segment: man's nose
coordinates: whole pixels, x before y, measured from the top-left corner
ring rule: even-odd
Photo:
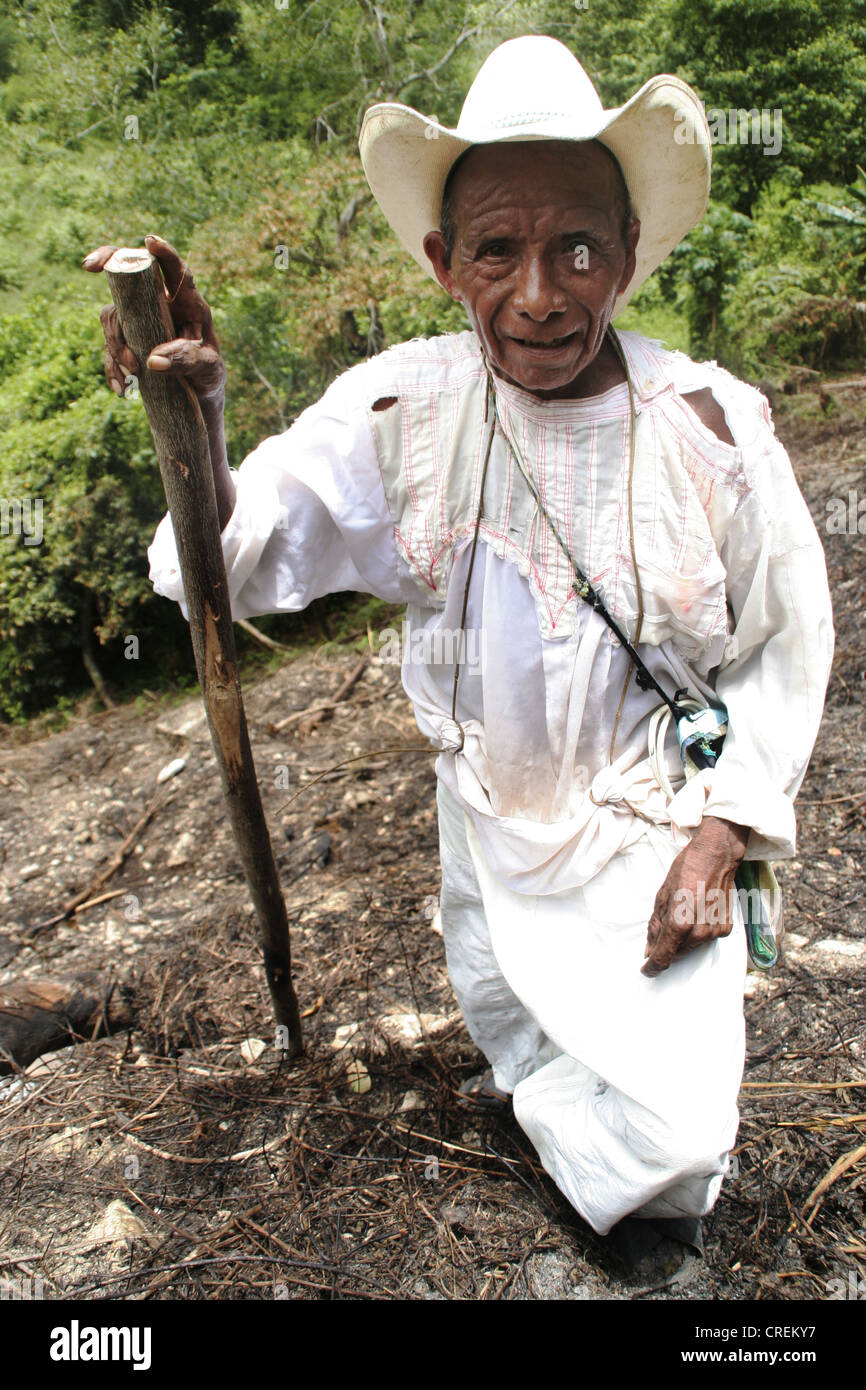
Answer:
[[[566,296],[554,278],[550,264],[543,255],[530,255],[523,260],[520,267],[518,281],[513,300],[514,308],[540,323],[554,314],[561,312],[566,308]]]

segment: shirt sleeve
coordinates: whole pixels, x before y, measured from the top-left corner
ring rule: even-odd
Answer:
[[[683,829],[696,828],[704,814],[724,818],[752,828],[745,856],[749,859],[785,859],[795,854],[796,824],[793,802],[804,777],[820,726],[835,641],[824,551],[786,453],[768,422],[760,425],[744,455],[747,486],[720,547],[732,626],[723,660],[716,673],[716,693],[728,710],[728,731],[717,765],[692,777],[671,802],[671,820]]]
[[[297,612],[324,594],[345,590],[369,593],[388,601],[407,602],[418,599],[418,589],[397,550],[368,415],[368,398],[362,366],[345,374],[284,433],[264,440],[233,473],[237,494],[235,508],[221,536],[234,620],[275,612]],[[149,548],[150,578],[157,593],[178,602],[185,617],[188,613],[170,514],[162,519]]]

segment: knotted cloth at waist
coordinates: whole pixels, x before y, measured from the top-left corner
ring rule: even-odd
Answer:
[[[437,762],[437,773],[448,789],[458,798],[471,818],[491,871],[511,890],[531,894],[553,894],[584,885],[602,870],[612,857],[647,836],[662,833],[669,844],[686,845],[689,835],[672,823],[668,797],[653,770],[648,757],[628,767],[632,752],[625,752],[616,762],[599,770],[585,789],[574,788],[569,817],[550,822],[495,814],[485,787],[488,771],[481,725],[470,719],[464,722],[463,749],[446,748]]]

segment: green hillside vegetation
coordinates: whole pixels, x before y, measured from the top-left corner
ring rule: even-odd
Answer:
[[[15,721],[82,694],[101,673],[116,697],[194,674],[186,627],[175,606],[155,597],[147,578],[146,548],[165,504],[141,403],[116,399],[104,383],[98,310],[107,298],[104,284],[80,270],[81,257],[100,243],[133,244],[157,230],[186,254],[211,305],[229,370],[227,424],[233,465],[265,435],[286,428],[340,371],[392,342],[463,327],[462,314],[400,249],[367,191],[356,149],[362,111],[376,100],[399,100],[455,124],[466,89],[486,53],[500,40],[527,32],[552,33],[579,54],[609,107],[625,100],[655,72],[675,71],[696,86],[709,111],[781,111],[782,147],[773,155],[751,139],[715,148],[714,200],[705,221],[643,289],[620,321],[756,380],[804,366],[832,372],[862,367],[865,334],[866,188],[863,112],[866,108],[866,0],[604,0],[578,4],[343,0],[211,0],[145,4],[142,0],[73,0],[68,4],[0,0],[0,497],[0,720]],[[41,499],[41,544],[26,535],[16,504]],[[262,624],[289,643],[302,619],[280,618]],[[127,661],[130,634],[139,637],[140,660]]]

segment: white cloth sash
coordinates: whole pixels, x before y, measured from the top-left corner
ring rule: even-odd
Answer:
[[[490,869],[511,891],[544,895],[582,886],[594,878],[616,854],[655,833],[679,848],[687,844],[689,835],[671,825],[667,797],[652,770],[649,757],[627,768],[628,751],[613,764],[599,771],[584,791],[575,791],[569,818],[550,822],[495,815],[483,786],[487,774],[482,731],[476,721],[464,722],[465,742],[462,751],[441,755],[436,770],[447,787],[467,807]]]

